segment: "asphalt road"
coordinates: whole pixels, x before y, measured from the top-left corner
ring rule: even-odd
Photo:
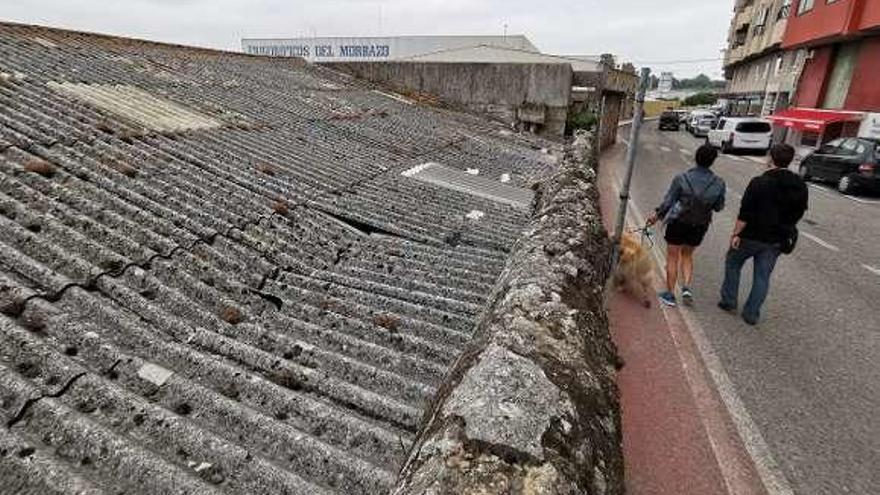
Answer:
[[[721,155],[713,168],[728,184],[728,207],[717,216],[703,246],[697,253],[696,305],[690,311],[705,333],[774,460],[795,494],[880,494],[880,199],[844,197],[826,186],[810,185],[810,209],[801,225],[802,236],[795,254],[781,258],[772,282],[770,296],[764,308],[764,320],[758,328],[748,327],[739,318],[716,309],[723,272],[723,259],[741,197],[750,179],[764,171],[764,157]],[[656,122],[646,122],[639,144],[638,162],[633,182],[633,202],[644,213],[656,208],[673,176],[691,166],[695,149],[703,142],[684,132],[658,132]],[[749,263],[744,271],[741,303],[745,300],[751,281]]]

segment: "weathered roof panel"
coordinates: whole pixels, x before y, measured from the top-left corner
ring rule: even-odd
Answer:
[[[402,171],[433,160],[461,173],[470,168],[513,178],[505,188],[526,186],[530,175],[549,166],[541,143],[475,117],[403,103],[326,69],[280,60],[11,24],[0,26],[0,88],[0,422],[0,483],[18,493],[381,493],[388,490],[414,437],[422,411],[466,342],[528,214],[522,209],[401,176]],[[485,213],[479,221],[467,217],[475,209]]]

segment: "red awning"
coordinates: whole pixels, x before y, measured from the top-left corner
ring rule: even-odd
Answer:
[[[805,108],[787,108],[767,117],[769,120],[773,121],[775,125],[806,131],[819,132],[823,131],[829,124],[837,122],[856,122],[861,121],[864,117],[865,113]]]

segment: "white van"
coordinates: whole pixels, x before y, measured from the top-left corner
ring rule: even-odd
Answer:
[[[756,118],[736,118],[730,117],[720,119],[716,127],[708,133],[707,141],[710,145],[720,149],[724,152],[728,152],[736,150],[760,150],[766,152],[770,148],[772,141],[772,126],[769,121]]]

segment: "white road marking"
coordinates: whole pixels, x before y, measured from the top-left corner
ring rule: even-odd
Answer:
[[[809,187],[825,196],[835,199],[843,198],[857,203],[871,205],[880,205],[880,201],[876,200],[869,200],[862,198],[849,195],[840,194],[835,192],[834,191],[816,184],[810,183]]]
[[[820,186],[812,183],[808,185],[813,189],[828,197],[835,198],[839,197],[839,195],[837,195],[833,194],[826,189]]]
[[[666,146],[662,146],[660,147],[661,151],[666,152],[671,152],[672,150],[672,149]]]
[[[880,276],[880,268],[878,268],[871,266],[863,264],[862,266],[867,270],[872,273],[876,275]]]
[[[810,240],[823,247],[832,251],[838,252],[841,250],[837,247],[813,235],[806,232],[801,232],[801,235]]]
[[[760,157],[746,156],[745,159],[759,164],[765,164],[767,159],[762,157]]]
[[[880,204],[880,201],[872,200],[867,200],[853,196],[849,195],[841,195],[845,198],[858,203],[865,204],[876,205]]]
[[[691,155],[692,151],[689,150],[684,148],[680,148],[679,151],[683,154],[687,155]]]
[[[738,156],[728,155],[726,156],[732,160],[742,162],[744,161],[744,159]]]
[[[700,324],[688,310],[679,312],[685,321],[704,364],[715,387],[730,415],[740,439],[753,462],[763,485],[769,495],[794,495],[794,492],[759,429],[739,396],[733,383]],[[729,494],[745,493],[745,487],[734,487],[741,478],[741,473],[737,473],[735,467],[725,460],[719,451],[718,440],[713,437],[704,423],[704,427]],[[682,344],[676,340],[674,334],[670,332],[679,354],[688,381],[692,391],[696,388],[696,376],[700,372],[684,364]],[[663,275],[661,267],[665,267],[665,259],[658,244],[650,250],[657,264],[654,268],[662,280]],[[630,200],[632,219],[638,225],[644,225],[644,218],[634,200]],[[615,172],[614,176],[617,192],[623,187],[619,177]],[[708,407],[695,395],[698,406]]]

